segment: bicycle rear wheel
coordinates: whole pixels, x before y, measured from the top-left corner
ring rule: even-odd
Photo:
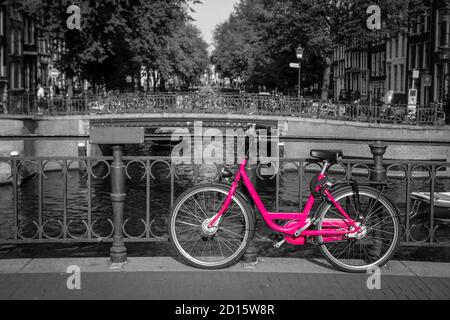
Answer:
[[[352,188],[345,188],[338,190],[334,196],[336,200],[353,220],[360,224],[363,229],[360,233],[334,239],[321,236],[317,238],[320,250],[325,259],[339,270],[347,272],[366,272],[371,268],[384,266],[394,255],[399,242],[400,226],[396,208],[392,205],[391,201],[374,188],[360,187],[359,191],[360,207],[358,211],[355,193]],[[327,229],[333,228],[333,221],[345,220],[344,216],[332,205],[327,203],[323,205],[318,212],[319,222],[317,226],[318,231],[324,229],[324,221],[328,222]],[[348,227],[343,228],[341,224],[336,223],[336,230],[348,230]]]
[[[172,244],[177,253],[189,264],[195,267],[203,269],[219,269],[231,266],[238,262],[246,250],[250,239],[253,235],[254,219],[251,209],[245,200],[239,195],[235,195],[229,208],[214,227],[209,229],[208,225],[221,208],[228,194],[228,189],[219,185],[209,185],[205,186],[198,186],[190,189],[180,196],[169,217],[169,233]]]

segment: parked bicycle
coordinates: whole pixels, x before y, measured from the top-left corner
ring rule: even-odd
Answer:
[[[229,267],[237,263],[245,252],[256,230],[255,215],[249,200],[252,200],[264,220],[271,229],[282,235],[284,239],[273,246],[280,248],[284,243],[300,246],[310,243],[318,246],[325,259],[339,270],[350,272],[365,272],[372,267],[385,265],[395,253],[399,240],[399,212],[393,202],[384,193],[384,187],[379,190],[367,185],[363,186],[353,182],[333,182],[327,174],[331,166],[344,156],[341,151],[312,150],[309,162],[323,163],[322,172],[311,181],[311,194],[302,213],[273,213],[268,211],[261,200],[246,172],[248,157],[242,161],[231,185],[216,184],[196,186],[186,191],[177,199],[169,218],[169,235],[174,248],[187,264],[204,269],[217,269]],[[241,180],[248,191],[250,199],[237,189]],[[230,179],[234,176],[229,170],[224,169],[221,176]],[[313,213],[313,207],[317,200],[322,200],[319,208]]]

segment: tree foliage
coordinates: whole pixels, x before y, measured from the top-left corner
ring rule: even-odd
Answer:
[[[100,1],[86,0],[37,0],[33,1],[17,1],[21,8],[42,21],[47,34],[54,39],[64,39],[65,48],[58,65],[68,76],[78,76],[98,84],[104,84],[111,89],[123,88],[126,83],[126,76],[138,76],[143,68],[159,73],[166,78],[186,72],[186,78],[192,80],[192,76],[197,76],[199,72],[192,72],[192,61],[200,58],[194,57],[189,53],[183,52],[187,58],[183,60],[171,59],[165,59],[169,49],[177,47],[184,49],[185,45],[177,44],[178,40],[184,40],[180,35],[180,28],[189,29],[190,13],[189,5],[200,2],[196,0],[104,0]],[[69,30],[66,25],[66,21],[69,16],[66,12],[67,8],[73,4],[78,5],[81,9],[81,30]],[[201,43],[200,33],[192,33],[196,38],[191,40]],[[194,53],[199,55],[199,50]]]
[[[230,77],[243,76],[247,85],[253,87],[262,83],[271,88],[278,87],[286,91],[296,86],[296,71],[289,68],[289,63],[296,60],[295,50],[299,44],[306,50],[302,68],[308,75],[305,86],[318,81],[322,83],[324,89],[328,87],[326,82],[330,69],[330,58],[334,46],[348,43],[352,40],[358,40],[364,45],[375,39],[399,32],[406,26],[410,17],[422,13],[424,9],[424,1],[416,0],[290,0],[279,1],[256,0],[241,0],[228,20],[217,27],[214,38],[216,47],[212,58],[219,71]],[[380,5],[382,15],[382,30],[375,32],[367,29],[367,8],[374,4]]]

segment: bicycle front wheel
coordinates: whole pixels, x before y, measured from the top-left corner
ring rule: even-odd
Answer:
[[[365,187],[359,187],[359,210],[357,203],[357,196],[352,188],[344,188],[336,192],[334,196],[336,200],[346,212],[350,218],[357,222],[361,228],[361,232],[340,237],[328,237],[322,236],[318,237],[319,249],[327,261],[341,271],[358,273],[366,272],[371,268],[384,266],[395,253],[399,240],[399,234],[400,226],[397,211],[389,199],[384,196],[377,190]],[[332,204],[326,203],[318,211],[319,222],[316,229],[322,230],[331,228],[347,232],[349,228],[341,223],[345,218]]]
[[[246,250],[254,229],[254,217],[248,204],[239,194],[235,195],[227,211],[213,227],[208,227],[211,221],[221,208],[228,194],[228,189],[222,186],[207,185],[195,187],[185,192],[176,203],[169,218],[169,233],[172,244],[177,253],[189,264],[195,267],[203,269],[219,269],[231,266],[238,262]]]

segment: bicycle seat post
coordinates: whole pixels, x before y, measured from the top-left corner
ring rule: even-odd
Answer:
[[[330,163],[328,161],[324,161],[324,165],[322,170],[321,172],[321,176],[324,176],[329,168],[330,167]]]

